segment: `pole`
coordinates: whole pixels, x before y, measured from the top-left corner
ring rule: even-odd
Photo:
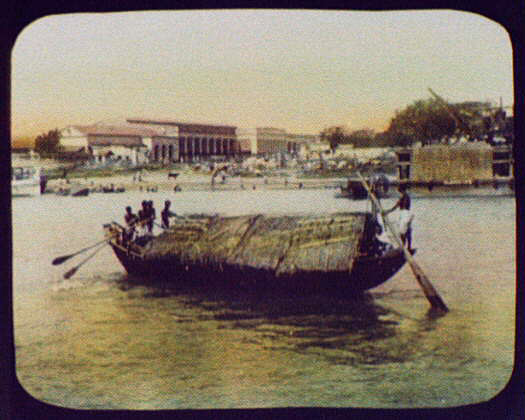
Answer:
[[[380,203],[359,171],[357,173],[360,180],[367,191],[370,198],[380,211],[382,215],[384,223],[392,234],[397,244],[403,251],[405,257],[410,266],[415,277],[423,291],[432,308],[444,312],[448,312],[448,308],[421,268],[416,262],[412,255],[404,245],[399,236],[392,226],[384,212],[384,211]]]

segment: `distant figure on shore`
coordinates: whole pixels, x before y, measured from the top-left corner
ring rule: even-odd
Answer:
[[[400,209],[399,218],[399,231],[402,243],[407,245],[409,251],[412,252],[412,222],[414,218],[414,214],[410,211],[411,205],[411,199],[407,191],[407,186],[402,184],[399,187],[399,191],[401,194],[401,196],[395,205],[390,209],[384,212],[385,215],[390,213],[398,208]]]
[[[46,190],[47,182],[47,176],[44,174],[46,173],[41,172],[40,175],[40,194],[44,194]]]
[[[170,209],[171,201],[167,200],[166,199],[164,208],[161,213],[162,225],[163,228],[168,229],[170,224],[169,219],[171,217],[177,217],[176,213],[172,212]]]

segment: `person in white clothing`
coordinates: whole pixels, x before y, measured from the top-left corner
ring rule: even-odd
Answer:
[[[412,223],[414,216],[410,209],[411,207],[411,200],[408,194],[406,185],[402,184],[399,187],[399,192],[401,193],[401,197],[397,202],[391,209],[384,212],[385,215],[393,211],[398,208],[400,209],[399,218],[399,232],[401,239],[402,243],[407,246],[408,250],[411,252],[413,251],[412,246]]]

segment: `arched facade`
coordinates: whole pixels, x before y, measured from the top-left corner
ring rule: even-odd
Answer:
[[[156,129],[163,129],[167,131],[176,132],[176,136],[169,137],[169,140],[159,137],[154,138],[152,142],[152,159],[155,161],[183,161],[188,162],[206,160],[213,157],[228,158],[238,155],[240,150],[236,134],[236,127],[232,126],[186,123],[174,121],[144,120],[136,119],[128,119],[129,123],[135,124]],[[155,152],[155,144],[161,147],[158,153]],[[165,143],[166,149],[161,148]]]

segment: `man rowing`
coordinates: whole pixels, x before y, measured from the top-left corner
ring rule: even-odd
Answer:
[[[384,212],[385,215],[399,208],[399,232],[401,239],[402,243],[407,245],[409,251],[412,252],[412,223],[414,216],[410,210],[411,206],[411,199],[407,191],[407,186],[402,183],[399,187],[399,191],[401,194],[401,196],[395,205],[390,209]]]

